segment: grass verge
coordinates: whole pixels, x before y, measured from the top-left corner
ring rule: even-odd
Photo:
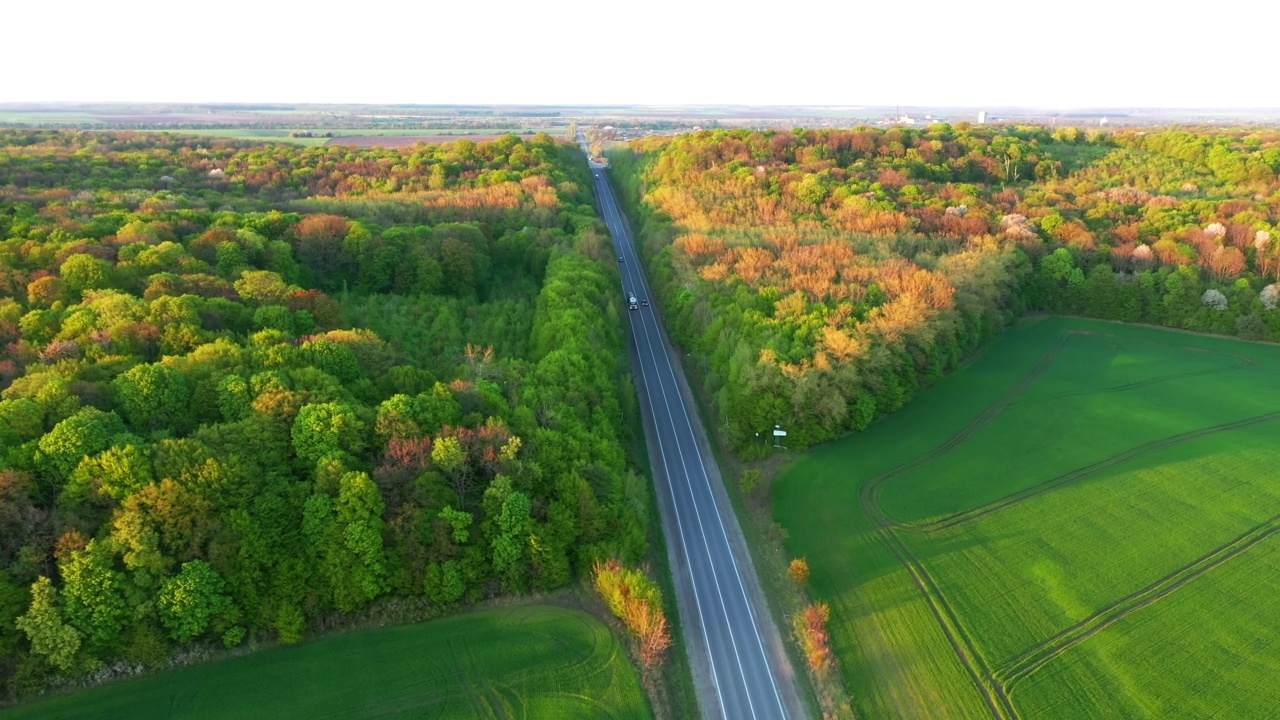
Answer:
[[[112,719],[248,717],[299,718],[347,716],[466,718],[647,718],[651,716],[637,675],[622,646],[605,625],[582,611],[544,605],[526,605],[483,610],[435,621],[326,637],[310,642],[117,683],[74,694],[46,698],[8,710],[5,717],[15,719],[44,717]]]

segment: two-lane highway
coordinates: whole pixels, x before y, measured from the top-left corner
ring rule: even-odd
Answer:
[[[652,305],[628,311],[633,341],[633,357],[663,523],[673,567],[682,622],[704,717],[732,720],[798,718],[804,713],[778,630],[770,618],[734,512],[725,495],[714,460],[701,427],[696,407],[686,395],[687,384],[657,315],[658,306],[643,271],[629,228],[620,210],[605,170],[592,165],[596,196],[620,258],[624,300],[632,295]]]

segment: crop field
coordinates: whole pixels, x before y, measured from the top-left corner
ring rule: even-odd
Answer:
[[[1280,347],[1150,328],[1063,318],[1037,318],[1014,327],[975,361],[859,435],[817,448],[793,464],[774,484],[774,516],[788,530],[791,553],[809,558],[814,597],[832,605],[831,632],[849,690],[862,718],[938,717],[1003,719],[1273,717],[1280,711],[1280,638],[1274,630],[1280,597]]]
[[[110,719],[263,717],[268,718],[381,717],[476,718],[651,718],[637,675],[624,649],[603,624],[581,612],[546,606],[530,606],[481,611],[430,622],[329,637],[304,644],[191,667],[39,701],[1,713],[6,718]]]
[[[0,110],[0,124],[8,124],[25,123],[30,124],[53,123],[88,123],[103,122],[96,115],[80,112],[61,112],[57,111],[35,112],[27,112],[7,110]]]

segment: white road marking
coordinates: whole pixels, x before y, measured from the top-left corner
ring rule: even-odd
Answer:
[[[664,345],[664,353],[668,373],[691,438],[694,442],[694,451],[697,456],[705,489],[710,497],[726,550],[729,554],[742,599],[756,639],[761,658],[768,675],[775,699],[782,717],[786,717],[786,713],[769,660],[758,625],[758,619],[752,608],[738,564],[713,491],[686,405],[672,363]],[[693,499],[693,490],[690,486],[690,498],[694,503],[694,510],[707,553],[707,559],[713,568],[713,576],[725,622],[730,630],[730,639],[747,694],[747,700],[753,717],[756,716],[754,702],[751,698],[750,689],[751,685],[746,676],[733,632],[719,577],[716,572],[700,511],[697,501]],[[598,186],[598,192],[607,221],[613,221],[619,231],[615,240],[622,249],[625,257],[629,249],[633,257],[639,258],[630,245],[620,211],[610,189],[600,173],[595,173]],[[650,334],[649,323],[652,319],[655,331],[662,340],[660,329],[655,318],[641,320],[645,327],[644,336],[656,372],[660,371]],[[624,271],[630,280],[636,282],[632,275],[639,275],[638,286],[645,288],[645,294],[652,295],[650,290],[642,273],[637,269],[634,273],[628,268]],[[687,479],[689,475],[679,435],[674,433],[678,452]],[[674,417],[666,392],[662,392],[664,404],[673,423]],[[695,580],[693,584],[700,620],[706,621],[698,598]],[[660,452],[663,456],[664,470],[669,470],[665,453],[661,446],[661,437],[659,437]],[[667,476],[673,503],[676,502],[671,477],[668,471]],[[648,381],[645,382],[646,392],[650,402],[650,407],[654,407]],[[682,546],[687,554],[688,548],[684,543],[683,530],[680,526]],[[708,642],[708,653],[711,649],[704,624],[703,630],[704,640]],[[716,679],[717,694],[722,698],[722,692]],[[713,680],[715,676],[714,658],[711,660]],[[666,376],[658,378],[660,385],[666,380]],[[636,338],[636,330],[633,322],[632,333]],[[636,263],[625,263],[632,266]],[[678,505],[676,511],[679,517]]]

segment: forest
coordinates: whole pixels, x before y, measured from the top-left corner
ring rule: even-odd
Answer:
[[[609,241],[592,208],[589,176],[579,150],[544,135],[397,149],[272,146],[155,133],[0,130],[0,650],[0,688],[15,698],[65,680],[164,665],[178,652],[292,642],[359,617],[422,617],[483,598],[559,588],[606,558],[638,562],[647,553],[648,491],[628,463],[633,408]]]
[[[1104,133],[1095,129],[959,125],[775,132],[719,130],[642,140],[610,154],[610,163],[638,232],[646,261],[677,341],[692,352],[689,362],[709,397],[723,438],[746,458],[764,455],[774,425],[785,428],[793,450],[831,439],[892,412],[1028,310],[1155,324],[1193,331],[1280,342],[1280,237],[1273,238],[1280,211],[1280,133],[1275,130],[1159,128]]]

